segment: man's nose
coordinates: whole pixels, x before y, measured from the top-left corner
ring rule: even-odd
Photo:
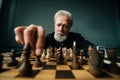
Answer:
[[[59,29],[62,33],[63,30],[63,28],[62,24],[59,28]]]

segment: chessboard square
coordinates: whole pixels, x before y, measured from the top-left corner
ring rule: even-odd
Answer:
[[[49,62],[57,62],[57,60],[49,60]]]
[[[75,78],[72,72],[70,71],[72,70],[56,70],[56,77],[54,78],[59,79],[69,79],[67,78],[71,79],[74,79]]]
[[[45,65],[44,64],[43,69],[47,69],[52,70],[50,69],[55,70],[56,69],[56,65]]]
[[[52,61],[48,62],[47,61],[46,65],[57,65],[57,62],[50,62]]]
[[[88,70],[89,66],[87,65],[82,65],[82,67],[84,70]]]
[[[73,68],[70,64],[69,66],[71,70],[82,70],[84,69],[80,66],[77,68]]]
[[[57,61],[57,58],[50,58],[49,61]]]
[[[45,59],[41,59],[42,62],[48,62],[50,60]]]
[[[67,65],[71,65],[71,62],[67,62]]]
[[[55,76],[56,70],[41,70],[35,77],[36,79],[41,80],[54,80],[55,78]]]
[[[35,70],[42,70],[43,67],[34,67],[33,65],[32,69]]]
[[[16,69],[13,69],[0,73],[0,78],[3,77],[11,78],[14,77],[18,74],[18,70]]]
[[[7,64],[5,64],[1,67],[4,67],[4,69],[14,69],[18,66],[8,67]]]
[[[70,70],[70,67],[67,65],[57,65],[56,70]]]
[[[67,63],[65,62],[57,62],[57,65],[67,65]]]
[[[77,80],[90,80],[95,79],[94,76],[91,75],[88,71],[84,70],[72,70],[72,71],[74,75]],[[76,76],[76,74],[77,74],[77,75]]]

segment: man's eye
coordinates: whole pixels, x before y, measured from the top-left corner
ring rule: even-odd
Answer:
[[[60,26],[60,24],[56,25],[59,26]]]
[[[60,26],[59,24],[58,26]]]
[[[68,29],[68,26],[64,26],[64,28]]]

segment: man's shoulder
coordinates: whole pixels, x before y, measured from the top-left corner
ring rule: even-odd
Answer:
[[[85,39],[80,33],[70,32],[68,36],[70,40],[71,38],[75,39],[80,40],[85,40]]]
[[[80,33],[70,32],[69,31],[69,35],[72,36],[81,36],[81,34]]]

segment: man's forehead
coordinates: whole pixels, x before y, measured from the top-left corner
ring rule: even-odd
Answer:
[[[55,21],[56,22],[69,22],[71,20],[66,16],[59,16],[61,17],[57,17]]]

